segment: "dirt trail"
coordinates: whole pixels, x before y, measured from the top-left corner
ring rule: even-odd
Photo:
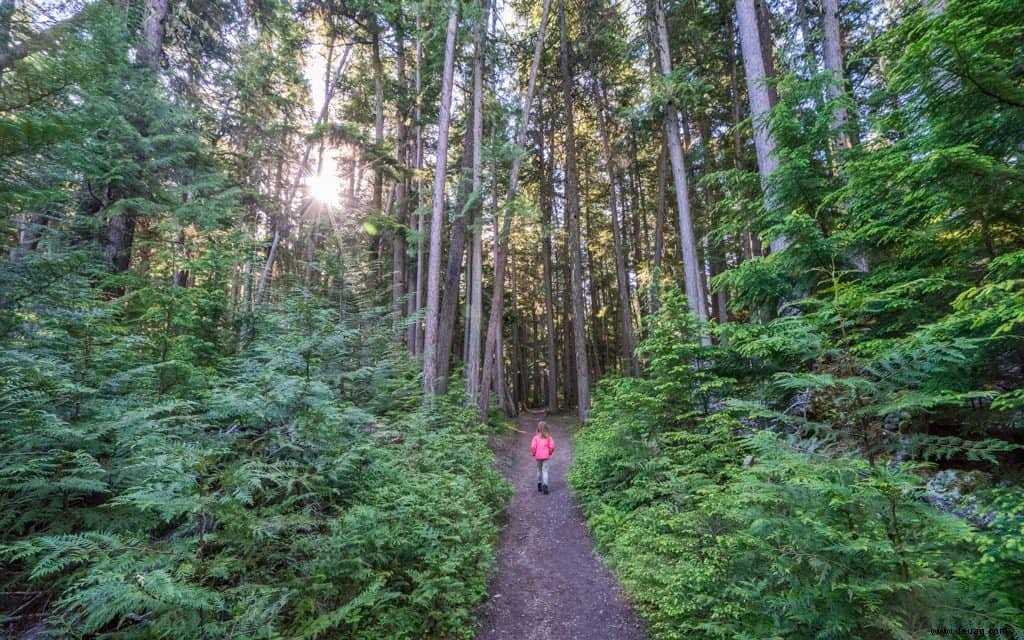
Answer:
[[[529,451],[529,444],[542,415],[526,413],[518,421],[520,433],[498,439],[494,446],[501,470],[515,486],[507,523],[500,537],[496,576],[490,584],[490,598],[482,608],[476,636],[478,640],[640,640],[648,638],[643,625],[621,593],[615,580],[595,553],[581,514],[569,493],[565,476],[572,459],[571,443],[565,420],[547,417],[557,447],[550,468],[549,496],[536,490],[536,465]]]

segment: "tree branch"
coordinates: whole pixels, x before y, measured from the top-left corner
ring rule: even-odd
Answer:
[[[6,52],[0,52],[0,70],[9,69],[21,60],[54,44],[63,36],[74,31],[88,12],[84,9],[77,13],[37,33],[32,34],[27,40],[11,45]]]
[[[965,79],[984,95],[1004,104],[1020,108],[1024,108],[1024,101],[1018,101],[1003,95],[992,89],[983,85],[970,71],[967,63],[960,51],[956,43],[950,43],[957,61],[959,75]]]

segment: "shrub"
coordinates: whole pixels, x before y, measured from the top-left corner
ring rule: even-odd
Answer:
[[[675,329],[653,329],[643,351],[658,350],[644,379],[607,380],[597,390],[591,422],[577,434],[574,466],[569,475],[599,548],[638,605],[657,639],[672,640],[694,637],[729,638],[920,638],[936,627],[1010,627],[1021,620],[1019,492],[1000,492],[991,524],[983,530],[931,506],[924,497],[924,463],[873,463],[841,438],[830,448],[821,440],[789,436],[740,421],[751,403],[716,409],[715,396],[728,387],[706,363],[699,371],[679,365],[693,357],[697,332],[679,333],[679,316],[661,314],[653,320]],[[658,396],[658,389],[674,388],[670,396]]]
[[[115,338],[94,347],[91,358],[105,362],[100,371],[53,351],[44,358],[12,350],[0,357],[4,429],[0,436],[0,498],[6,506],[0,517],[0,605],[17,615],[0,620],[12,634],[31,626],[51,637],[169,638],[443,638],[471,636],[473,609],[484,597],[498,532],[497,521],[511,491],[492,466],[484,429],[456,397],[422,407],[416,398],[417,376],[384,333],[356,332],[332,311],[297,305],[269,318],[245,352],[224,358],[202,378],[208,389],[185,377],[168,391],[149,366],[113,355],[125,344]],[[365,394],[378,394],[374,403],[363,403]]]

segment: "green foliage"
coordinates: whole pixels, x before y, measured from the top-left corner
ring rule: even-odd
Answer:
[[[1019,132],[1024,114],[1019,73],[1021,8],[1017,3],[949,1],[939,10],[907,5],[864,57],[886,61],[861,107],[861,142],[848,151],[836,145],[825,75],[784,73],[770,121],[780,167],[769,179],[772,202],[743,204],[750,191],[727,172],[705,177],[704,184],[726,190],[717,212],[732,223],[722,234],[755,229],[765,238],[785,235],[791,246],[764,257],[753,257],[715,277],[714,286],[727,292],[737,321],[715,328],[722,345],[709,363],[678,345],[682,358],[733,381],[703,406],[695,401],[693,373],[676,361],[651,359],[647,379],[606,384],[595,397],[594,423],[580,433],[572,480],[602,550],[661,638],[921,638],[937,627],[1014,627],[1022,638],[1020,431],[1022,412],[1022,201]],[[976,470],[1004,480],[996,489],[973,489],[965,503],[946,504],[929,481],[940,466],[944,475]],[[676,382],[675,394],[657,397],[655,379]],[[684,314],[678,309],[654,324],[679,323]],[[691,411],[689,420],[676,420],[681,405]]]
[[[714,350],[703,348],[693,343],[693,336],[703,330],[690,315],[685,297],[678,289],[668,289],[664,293],[658,313],[649,319],[648,336],[636,351],[646,361],[651,373],[644,381],[651,383],[649,399],[662,413],[661,417],[675,424],[683,424],[692,417],[697,410],[707,412],[713,400],[728,388],[728,381],[708,370],[716,354]]]
[[[882,292],[872,292],[873,283],[889,276],[875,273],[868,279],[832,270],[825,294],[796,302],[802,312],[759,325],[730,323],[718,330],[737,356],[720,359],[720,367],[735,377],[748,392],[742,402],[761,401],[763,426],[782,425],[801,433],[859,448],[868,458],[908,454],[924,459],[986,460],[995,465],[1008,458],[1004,454],[1020,447],[1009,430],[1019,424],[1014,362],[1023,344],[1013,330],[1022,306],[1018,296],[1017,253],[995,259],[987,277],[975,287],[966,287],[955,300],[948,294],[953,282],[939,278],[910,281]],[[912,300],[916,295],[931,296],[940,293],[950,306],[944,315],[930,314],[914,323],[907,316],[928,305]],[[906,314],[902,322],[891,317]]]
[[[3,480],[2,590],[39,595],[20,602],[55,637],[330,637],[375,638],[466,637],[474,607],[484,596],[497,533],[497,519],[510,490],[491,465],[485,434],[458,400],[420,407],[413,365],[394,349],[386,331],[366,333],[368,317],[354,316],[341,323],[337,311],[298,301],[288,311],[266,317],[254,342],[238,356],[221,356],[200,375],[181,376],[169,387],[158,352],[162,337],[137,333],[129,359],[105,322],[92,327],[90,353],[77,361],[56,347],[43,356],[12,348],[0,358],[4,403],[0,476]],[[75,329],[61,316],[48,319],[50,337],[60,328],[71,354]],[[206,359],[196,351],[178,353],[179,367]]]
[[[697,350],[695,331],[681,332],[679,308],[657,317],[644,351],[662,354],[650,360],[649,379],[608,382],[596,393],[592,421],[578,434],[571,480],[600,549],[649,622],[656,637],[670,639],[703,636],[717,638],[918,638],[939,626],[1011,627],[1020,620],[1023,605],[1019,595],[1019,492],[1002,493],[992,502],[991,523],[978,528],[927,503],[923,474],[928,468],[920,463],[875,464],[848,447],[848,437],[831,449],[821,438],[787,438],[769,430],[753,429],[749,403],[718,411],[703,409],[694,385],[716,398],[724,387],[710,370],[699,383],[677,366]],[[858,414],[855,399],[883,379],[821,372],[801,373],[777,373],[769,395],[808,389],[830,394],[836,422]],[[687,399],[674,405],[665,397],[653,399],[658,380],[680,379]],[[782,318],[764,333],[786,331],[807,334],[812,318]],[[749,340],[741,351],[748,357],[774,358],[778,352]],[[689,420],[676,420],[681,404],[690,407]],[[900,410],[912,411],[913,400],[903,396]],[[776,363],[800,362],[783,355]],[[902,371],[914,381],[914,371]]]
[[[508,486],[493,469],[484,431],[459,397],[422,407],[417,365],[406,355],[389,312],[365,304],[357,287],[376,287],[375,279],[357,272],[348,282],[327,284],[327,270],[346,278],[344,253],[325,258],[315,290],[341,289],[331,302],[307,291],[252,310],[259,237],[269,221],[285,222],[281,193],[304,141],[301,121],[308,98],[308,26],[291,3],[172,3],[163,53],[171,60],[166,74],[135,63],[144,5],[99,3],[53,8],[59,19],[19,5],[13,24],[0,24],[5,45],[45,40],[52,22],[60,35],[3,70],[0,113],[0,230],[5,240],[0,282],[0,635],[71,638],[451,638],[471,634],[470,615],[483,596]]]
[[[982,593],[1014,595],[1022,593],[1024,586],[1024,546],[1021,542],[1024,538],[1024,503],[1019,492],[999,489],[993,491],[985,507],[990,510],[991,524],[988,528],[972,533],[971,541],[980,557],[976,567],[965,566],[962,577]]]
[[[965,600],[970,584],[954,580],[953,575],[973,567],[963,560],[969,537],[968,526],[933,509],[920,499],[920,480],[911,473],[869,466],[864,461],[846,457],[830,459],[786,450],[776,437],[766,433],[743,440],[732,435],[728,419],[720,419],[705,432],[677,440],[673,464],[664,470],[665,483],[676,488],[675,495],[660,495],[633,485],[630,498],[609,493],[596,498],[590,523],[632,596],[647,613],[657,637],[684,638],[698,632],[713,637],[869,638],[881,634],[891,637],[917,637],[933,627],[968,620],[1003,626],[1010,624],[1020,612],[981,590]],[[656,501],[637,509],[636,494],[643,492]],[[745,469],[740,460],[752,455],[755,463]]]

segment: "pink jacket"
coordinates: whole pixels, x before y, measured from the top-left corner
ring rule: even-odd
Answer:
[[[549,459],[555,451],[555,443],[552,437],[544,438],[538,433],[533,438],[531,445],[531,452],[535,459],[542,460]]]

